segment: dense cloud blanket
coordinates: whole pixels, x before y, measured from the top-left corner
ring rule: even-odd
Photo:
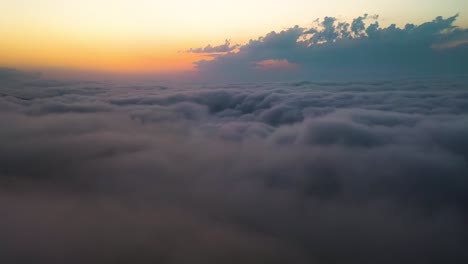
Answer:
[[[2,70],[0,92],[0,263],[289,263],[467,263],[468,173],[468,94],[466,77],[446,79],[408,79],[396,81],[356,82],[301,82],[201,85],[138,83],[69,82],[48,80],[11,70]]]

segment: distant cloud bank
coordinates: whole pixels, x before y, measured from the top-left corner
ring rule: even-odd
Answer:
[[[377,16],[370,16],[366,14],[356,18],[350,23],[341,21],[333,17],[326,17],[321,20],[316,20],[314,26],[310,28],[305,28],[297,26],[278,32],[271,32],[257,39],[251,40],[246,44],[237,46],[230,46],[230,42],[226,41],[224,45],[213,47],[209,45],[205,48],[193,49],[189,51],[202,53],[221,52],[225,54],[218,55],[212,60],[204,60],[196,62],[196,67],[202,76],[208,79],[227,80],[270,80],[275,77],[277,80],[292,79],[354,79],[385,78],[433,75],[468,74],[468,30],[454,25],[458,15],[446,18],[438,17],[431,21],[420,25],[406,24],[402,29],[393,24],[385,28],[380,27]],[[279,72],[275,69],[271,72],[259,71],[256,65],[263,61],[283,61],[300,66],[293,72]]]

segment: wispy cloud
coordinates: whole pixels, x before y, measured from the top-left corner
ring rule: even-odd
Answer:
[[[225,53],[230,52],[234,50],[240,46],[238,45],[231,45],[231,41],[228,39],[226,39],[224,44],[218,45],[219,46],[214,46],[210,45],[210,44],[205,47],[201,48],[192,48],[188,50],[186,50],[186,52],[195,53]]]

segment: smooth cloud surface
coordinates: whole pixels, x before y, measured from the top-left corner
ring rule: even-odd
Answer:
[[[468,30],[453,25],[458,15],[448,18],[438,17],[433,20],[420,25],[408,24],[402,28],[392,25],[385,28],[379,27],[378,16],[371,16],[365,15],[355,19],[350,23],[340,21],[332,17],[326,17],[322,20],[317,20],[316,25],[311,28],[304,28],[297,26],[278,32],[271,32],[266,35],[239,47],[239,52],[231,52],[209,61],[203,60],[196,63],[196,67],[205,78],[223,80],[265,80],[304,79],[323,80],[376,79],[415,76],[458,74],[468,74]],[[266,60],[283,60],[300,67],[294,72],[265,72],[259,71],[254,67],[258,62]]]
[[[3,124],[0,134],[0,241],[0,263],[361,263],[467,263],[468,177],[468,79],[414,79],[380,82],[304,82],[239,84],[208,86],[160,86],[142,83],[125,85],[105,83],[52,81],[10,70],[0,73],[0,118]],[[284,34],[297,35],[294,28]]]

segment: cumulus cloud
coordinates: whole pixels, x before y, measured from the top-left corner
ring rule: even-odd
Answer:
[[[271,32],[257,39],[253,39],[239,47],[239,52],[226,54],[209,61],[203,60],[195,63],[196,67],[204,78],[224,80],[269,80],[273,78],[277,80],[294,79],[331,80],[367,79],[371,78],[378,79],[435,75],[443,75],[464,74],[468,73],[468,50],[467,46],[468,40],[467,30],[453,25],[458,15],[446,18],[438,17],[431,21],[420,25],[408,24],[401,28],[393,24],[384,28],[380,26],[377,15],[371,16],[366,14],[356,18],[349,23],[333,17],[326,17],[322,20],[317,20],[314,26],[310,28],[305,28],[297,26],[278,32]],[[268,60],[285,61],[298,66],[300,70],[279,75],[259,71],[255,65],[259,62]]]
[[[0,134],[0,238],[0,263],[314,263],[464,263],[468,262],[466,222],[468,217],[468,95],[465,77],[355,82],[292,82],[208,85],[169,85],[143,84],[135,86],[104,83],[62,82],[27,77],[4,71],[0,91],[0,118],[3,124]],[[268,37],[286,47],[293,45],[287,37],[280,41],[278,32]],[[300,34],[293,29],[285,34]]]
[[[219,46],[214,46],[210,45],[210,44],[205,47],[201,48],[192,48],[188,50],[187,51],[187,52],[194,53],[225,53],[230,52],[236,49],[240,45],[231,45],[231,41],[228,39],[226,39],[224,44],[218,45]]]

